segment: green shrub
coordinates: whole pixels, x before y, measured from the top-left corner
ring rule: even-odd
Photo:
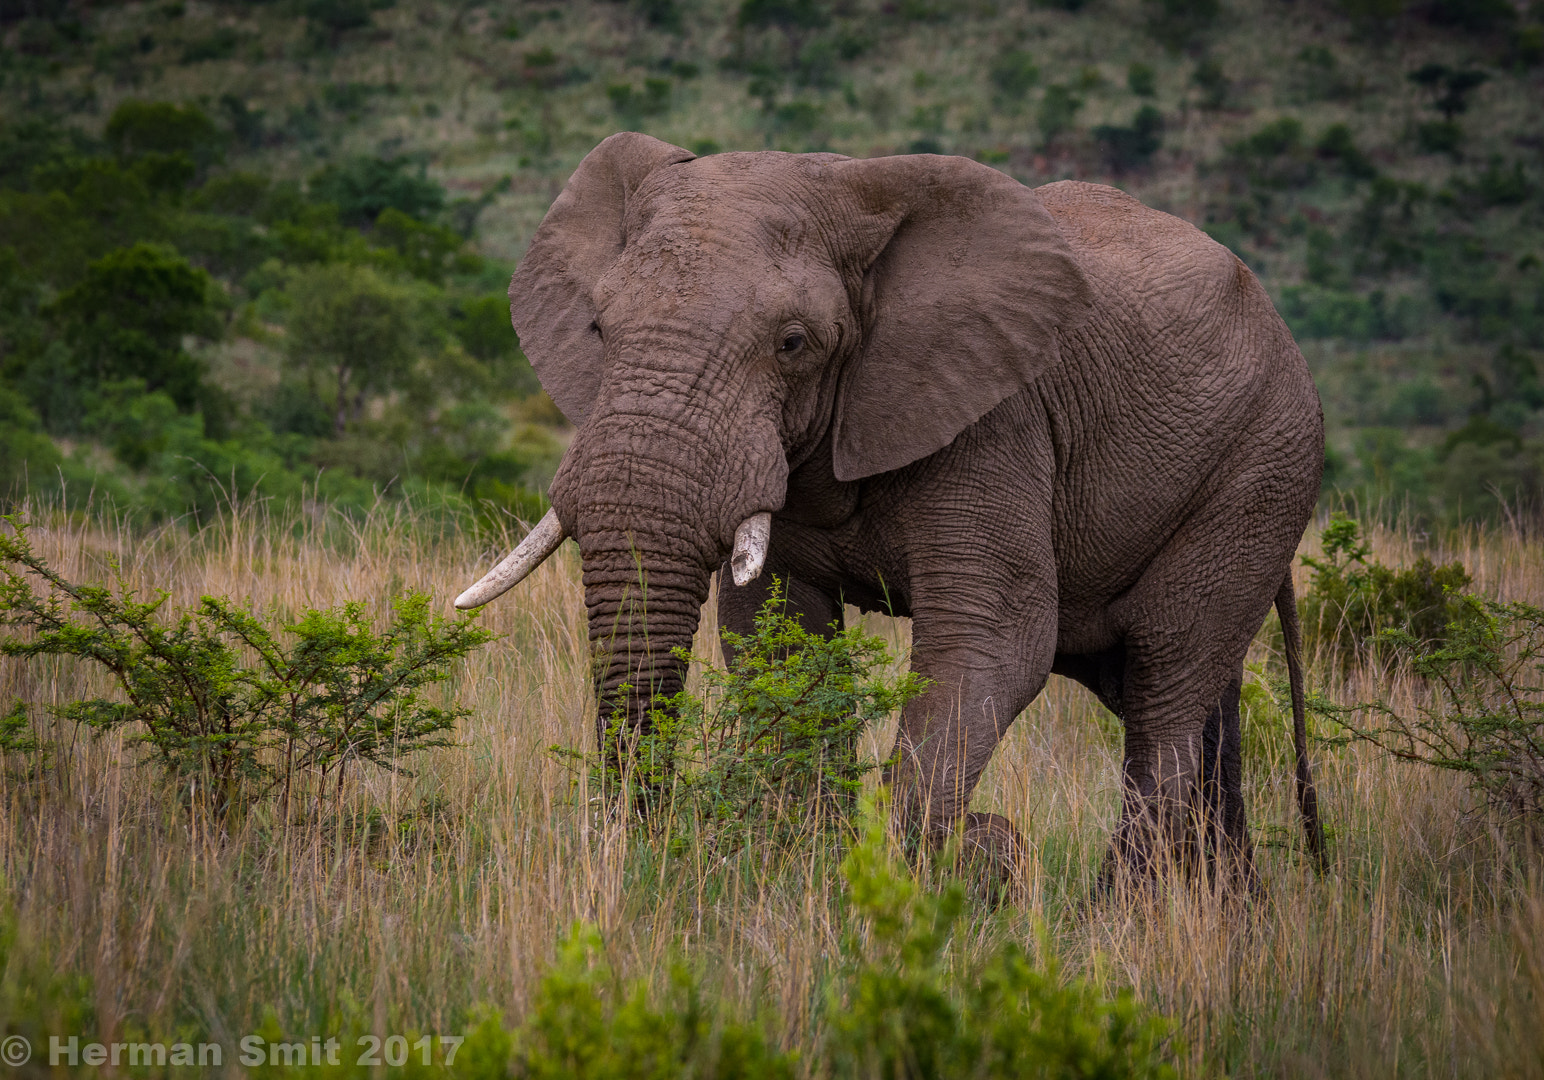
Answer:
[[[1061,134],[1072,127],[1077,113],[1083,107],[1084,101],[1064,85],[1057,83],[1047,87],[1037,112],[1037,123],[1045,144],[1049,145]]]
[[[129,100],[118,106],[106,124],[104,136],[109,146],[122,157],[131,158],[148,153],[185,154],[202,169],[222,158],[225,136],[202,110],[192,105],[180,107],[170,103]]]
[[[1365,296],[1335,288],[1304,285],[1286,287],[1282,292],[1278,310],[1298,339],[1340,338],[1352,341],[1399,340],[1409,335],[1417,322],[1416,304],[1408,297],[1398,297],[1391,304],[1383,290],[1374,290]]]
[[[1459,561],[1439,566],[1423,555],[1412,567],[1397,571],[1369,558],[1371,549],[1362,538],[1358,522],[1337,513],[1321,534],[1323,558],[1302,557],[1313,572],[1304,604],[1303,634],[1308,648],[1325,648],[1347,664],[1369,653],[1383,660],[1379,645],[1386,633],[1397,631],[1427,649],[1441,647],[1452,625],[1466,609],[1459,593],[1472,579]]]
[[[410,592],[393,603],[394,616],[383,632],[373,630],[363,603],[307,612],[282,632],[293,640],[287,644],[264,621],[225,598],[205,596],[196,607],[165,617],[166,593],[144,602],[125,589],[70,583],[32,551],[21,519],[7,517],[12,533],[0,533],[0,624],[22,631],[0,642],[0,654],[17,657],[61,656],[98,665],[112,677],[122,697],[75,700],[57,711],[60,717],[100,733],[124,729],[173,783],[188,783],[188,802],[219,818],[276,794],[286,815],[308,797],[320,801],[339,786],[350,761],[402,772],[401,759],[423,748],[450,745],[447,733],[468,710],[425,701],[423,690],[449,678],[450,666],[496,636],[464,616],[452,622],[430,614],[428,596]]]
[[[1385,629],[1378,642],[1388,657],[1422,680],[1424,692],[1417,694],[1412,708],[1397,708],[1382,699],[1343,709],[1319,703],[1318,710],[1341,725],[1349,738],[1371,743],[1404,760],[1463,774],[1486,807],[1506,822],[1521,825],[1534,843],[1544,837],[1539,820],[1544,813],[1544,643],[1544,608],[1521,602],[1500,602],[1471,594],[1450,598],[1450,617],[1437,644],[1403,628]]]
[[[418,220],[427,220],[444,207],[445,189],[424,175],[423,167],[413,170],[413,163],[407,158],[354,157],[343,162],[326,166],[310,179],[310,193],[314,200],[336,204],[342,222],[356,226],[367,226],[375,222],[385,209],[394,209]]]
[[[1132,93],[1140,97],[1156,97],[1157,88],[1156,73],[1153,67],[1145,63],[1134,61],[1127,68],[1127,86]]]
[[[1063,979],[1054,963],[1037,969],[1016,943],[1005,944],[977,968],[954,979],[944,958],[964,906],[964,890],[957,882],[936,895],[923,890],[894,856],[878,813],[868,813],[862,841],[842,865],[862,930],[848,938],[846,949],[858,962],[828,997],[826,1011],[828,1074],[835,1077],[989,1078],[1166,1077],[1176,1075],[1165,1059],[1173,1027],[1166,1019],[1149,1015],[1126,990],[1111,999],[1083,979]]]
[[[792,1078],[796,1059],[771,1047],[759,1027],[721,1018],[689,971],[679,964],[671,972],[670,991],[663,1002],[654,1003],[643,981],[623,984],[606,964],[601,936],[593,927],[579,923],[560,944],[558,960],[541,980],[528,1014],[512,1040],[500,1040],[498,1022],[484,1022],[468,1041],[468,1066],[493,1067],[488,1074],[543,1080],[638,1078],[716,1077],[725,1080]],[[499,1050],[514,1052],[500,1061]]]
[[[620,83],[609,86],[606,92],[614,110],[624,119],[635,120],[645,117],[662,115],[670,110],[672,99],[672,82],[667,78],[646,78],[641,92],[629,83]]]
[[[1206,57],[1198,63],[1192,75],[1191,82],[1200,92],[1200,106],[1204,109],[1214,111],[1222,109],[1227,102],[1230,84],[1220,61],[1213,57]]]
[[[1171,50],[1178,51],[1194,46],[1213,25],[1221,11],[1221,0],[1144,0],[1147,16],[1147,27],[1150,35]]]
[[[414,321],[413,298],[408,290],[368,268],[333,262],[298,272],[289,283],[288,293],[294,298],[286,342],[294,369],[312,374],[320,382],[324,398],[330,398],[335,435],[342,436],[348,423],[358,422],[368,398],[391,391],[403,381],[416,358],[418,328]]]
[[[1144,105],[1138,110],[1130,126],[1100,125],[1094,129],[1093,135],[1103,146],[1108,164],[1115,172],[1123,172],[1146,165],[1161,146],[1164,123],[1161,113],[1153,105]]]
[[[55,373],[76,383],[76,394],[83,395],[99,382],[128,379],[142,379],[148,389],[164,391],[183,412],[197,408],[206,397],[202,364],[183,349],[183,338],[192,335],[217,340],[223,330],[217,313],[224,297],[205,271],[194,268],[176,252],[144,242],[110,252],[88,266],[81,281],[60,295],[46,310],[72,348],[78,371]]]
[[[1013,102],[1021,101],[1039,80],[1040,72],[1031,53],[1020,49],[1009,49],[998,54],[993,60],[988,70],[989,78],[997,92],[1006,100]]]
[[[1377,175],[1377,170],[1368,156],[1357,146],[1349,125],[1338,123],[1326,128],[1315,144],[1315,149],[1320,157],[1337,161],[1346,175],[1354,179],[1371,179]]]
[[[761,1078],[813,1074],[834,1080],[979,1078],[983,1080],[1171,1077],[1173,1024],[1142,1009],[1127,990],[1110,999],[1085,980],[1063,978],[1055,966],[1036,968],[1017,944],[1011,942],[958,978],[945,960],[965,903],[958,883],[937,894],[923,890],[892,852],[880,816],[869,806],[862,841],[842,864],[856,920],[843,942],[843,971],[828,988],[824,1008],[825,1039],[809,1066],[769,1044],[760,1026],[724,1016],[689,968],[675,965],[665,995],[651,995],[643,981],[621,982],[606,962],[603,939],[593,927],[577,924],[560,945],[558,959],[543,978],[523,1023],[511,1034],[493,1013],[482,1013],[456,1059],[457,1072],[486,1078],[672,1078],[676,1077]]]
[[[833,629],[829,636],[813,633],[787,612],[780,583],[775,585],[748,638],[726,631],[722,640],[735,657],[726,670],[681,651],[680,658],[700,664],[706,692],[702,698],[685,691],[656,702],[650,714],[650,731],[632,747],[630,778],[646,796],[668,810],[654,820],[679,835],[693,833],[722,850],[734,850],[749,839],[783,841],[810,832],[812,822],[827,828],[843,825],[864,775],[876,766],[858,755],[857,740],[870,724],[891,714],[924,690],[927,682],[914,672],[888,679],[882,669],[892,661],[881,639],[855,628]],[[612,718],[607,742],[621,738],[626,717],[620,713]]]
[[[63,459],[52,441],[42,431],[38,417],[22,396],[4,384],[0,384],[0,508],[8,505],[14,497],[21,495],[32,481],[49,481]]]

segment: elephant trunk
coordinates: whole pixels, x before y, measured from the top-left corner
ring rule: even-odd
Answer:
[[[700,471],[685,463],[666,464],[637,452],[638,440],[620,448],[612,442],[589,446],[577,440],[569,455],[574,467],[562,470],[553,485],[553,503],[580,547],[598,706],[597,739],[610,765],[620,765],[637,739],[649,730],[648,714],[656,699],[680,692],[687,666],[674,652],[690,648],[709,589],[710,578],[723,556],[718,530],[702,521],[704,494]]]
[[[646,557],[642,548],[586,551],[583,576],[598,702],[597,741],[609,756],[622,751],[617,739],[630,743],[649,730],[648,713],[657,698],[674,696],[683,686],[686,666],[674,650],[690,648],[708,590],[709,573],[701,567],[688,565],[667,566]]]

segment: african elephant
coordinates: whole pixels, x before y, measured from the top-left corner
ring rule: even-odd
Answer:
[[[512,323],[547,392],[578,430],[550,488],[552,511],[514,552],[456,602],[475,608],[510,587],[568,537],[578,540],[603,718],[621,707],[637,725],[651,696],[680,689],[684,672],[672,649],[689,645],[718,568],[722,624],[746,633],[774,574],[807,627],[827,627],[847,602],[912,618],[912,665],[935,683],[903,711],[890,778],[901,823],[937,841],[962,827],[965,843],[1010,858],[1019,839],[1003,817],[965,813],[971,792],[1006,728],[1056,672],[1085,684],[1124,722],[1124,804],[1105,868],[1156,874],[1155,852],[1224,851],[1252,885],[1254,870],[1240,783],[1239,698],[1244,652],[1274,602],[1284,620],[1293,685],[1300,803],[1313,850],[1321,843],[1302,736],[1302,704],[1290,564],[1317,497],[1323,458],[1322,411],[1306,364],[1259,282],[1238,258],[1193,227],[1106,186],[1064,181],[1033,189],[959,156],[911,155],[862,160],[830,154],[727,153],[703,157],[638,133],[610,136],[583,160],[539,227],[510,284]]]

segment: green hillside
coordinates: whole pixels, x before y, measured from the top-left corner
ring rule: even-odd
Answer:
[[[1500,0],[1003,0],[666,0],[457,3],[428,0],[106,3],[0,0],[0,380],[0,486],[112,499],[150,519],[216,509],[249,494],[360,507],[407,492],[461,513],[530,515],[563,447],[564,431],[509,333],[501,292],[526,240],[577,160],[609,132],[635,128],[691,148],[957,153],[990,163],[1029,184],[1070,177],[1111,182],[1196,223],[1235,250],[1264,280],[1316,369],[1332,434],[1327,485],[1434,524],[1535,512],[1544,501],[1544,192],[1544,9]]]

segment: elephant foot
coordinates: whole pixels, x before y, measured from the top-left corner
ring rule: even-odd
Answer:
[[[1027,848],[1018,831],[1009,819],[998,814],[972,812],[965,815],[960,840],[958,861],[960,874],[968,882],[972,892],[990,907],[997,907],[1014,899],[1022,890]]]
[[[1178,839],[1165,836],[1157,828],[1129,828],[1118,831],[1107,850],[1090,901],[1091,908],[1113,899],[1139,902],[1155,898],[1164,887],[1178,886],[1199,895],[1208,894],[1230,906],[1252,907],[1266,900],[1265,890],[1255,866],[1247,835],[1241,843],[1232,838],[1212,836],[1214,843],[1203,845],[1200,829]]]

